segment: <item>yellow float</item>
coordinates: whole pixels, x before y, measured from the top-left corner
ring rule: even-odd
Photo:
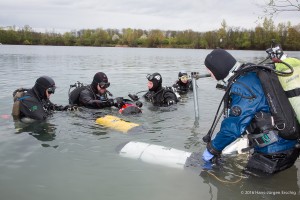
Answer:
[[[128,133],[127,132],[135,127],[137,127],[140,125],[135,123],[129,122],[128,122],[118,117],[110,115],[106,115],[103,117],[97,118],[96,123],[105,127],[114,129],[115,130],[120,131],[124,133]]]

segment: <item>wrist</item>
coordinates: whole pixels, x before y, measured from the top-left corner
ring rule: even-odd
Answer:
[[[216,156],[220,156],[221,155],[221,151],[220,151],[213,147],[213,146],[211,142],[210,141],[207,145],[207,150],[212,154]]]

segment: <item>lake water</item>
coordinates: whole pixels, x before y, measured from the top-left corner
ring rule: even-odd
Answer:
[[[99,71],[105,72],[111,84],[109,90],[116,97],[126,97],[130,93],[135,93],[147,89],[146,74],[160,72],[163,78],[163,86],[170,86],[175,82],[179,71],[183,69],[189,72],[207,73],[203,64],[205,56],[212,50],[164,49],[120,48],[30,46],[14,46],[0,45],[0,52],[0,117],[0,199],[7,200],[50,200],[57,199],[70,200],[93,199],[114,200],[144,200],[161,199],[165,200],[220,199],[299,199],[300,176],[298,170],[300,163],[299,158],[294,167],[270,177],[251,177],[240,174],[246,162],[246,156],[229,157],[222,168],[213,170],[210,174],[197,167],[192,167],[182,170],[144,162],[139,159],[132,159],[121,157],[116,149],[121,144],[131,141],[141,142],[158,145],[188,152],[202,152],[205,148],[202,138],[209,129],[223,92],[215,89],[216,81],[211,78],[205,78],[197,80],[198,99],[200,110],[199,126],[195,126],[195,117],[193,95],[189,94],[178,104],[169,109],[156,109],[144,102],[143,114],[132,116],[121,116],[116,109],[109,109],[94,111],[86,109],[74,112],[58,112],[46,122],[32,126],[27,126],[14,122],[11,116],[12,100],[12,92],[19,87],[31,88],[39,76],[48,75],[54,79],[58,88],[51,98],[52,102],[64,105],[68,104],[68,94],[69,86],[77,81],[87,84],[91,83],[93,75]],[[127,134],[95,124],[95,118],[109,113],[127,121],[140,124],[142,128],[137,132]],[[241,61],[257,63],[266,57],[265,51],[229,51]],[[300,58],[300,52],[286,52],[291,56]]]

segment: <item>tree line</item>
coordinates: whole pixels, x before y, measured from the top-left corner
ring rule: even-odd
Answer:
[[[117,29],[84,29],[77,31],[66,32],[62,34],[53,32],[45,32],[47,33],[36,32],[28,25],[18,29],[14,27],[4,28],[0,26],[0,43],[4,44],[25,45],[44,45],[67,46],[84,46],[107,47],[123,46],[134,47],[159,48],[180,48],[203,49],[211,49],[219,47],[226,49],[251,50],[263,50],[270,47],[272,39],[281,44],[284,50],[291,50],[300,51],[300,24],[292,26],[290,22],[284,23],[280,23],[276,26],[271,18],[265,18],[261,25],[257,25],[254,29],[246,29],[238,27],[229,27],[224,19],[219,29],[206,32],[196,32],[192,30],[176,31],[148,30],[125,28],[121,30]]]

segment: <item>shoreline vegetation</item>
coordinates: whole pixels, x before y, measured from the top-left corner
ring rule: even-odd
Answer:
[[[257,25],[254,30],[237,27],[229,27],[224,19],[219,29],[206,32],[196,32],[192,30],[176,31],[165,31],[156,29],[148,30],[125,28],[120,30],[118,29],[84,29],[77,31],[66,32],[62,34],[53,32],[45,32],[47,33],[36,32],[28,25],[18,29],[14,26],[8,27],[0,27],[0,44],[21,45],[40,45],[63,46],[84,46],[107,47],[133,47],[156,48],[176,48],[199,49],[213,49],[218,47],[226,49],[245,50],[264,50],[270,47],[272,39],[281,44],[283,50],[296,51],[300,51],[300,24],[292,26],[290,22],[284,23],[280,23],[276,26],[271,18],[265,18],[262,25]]]

